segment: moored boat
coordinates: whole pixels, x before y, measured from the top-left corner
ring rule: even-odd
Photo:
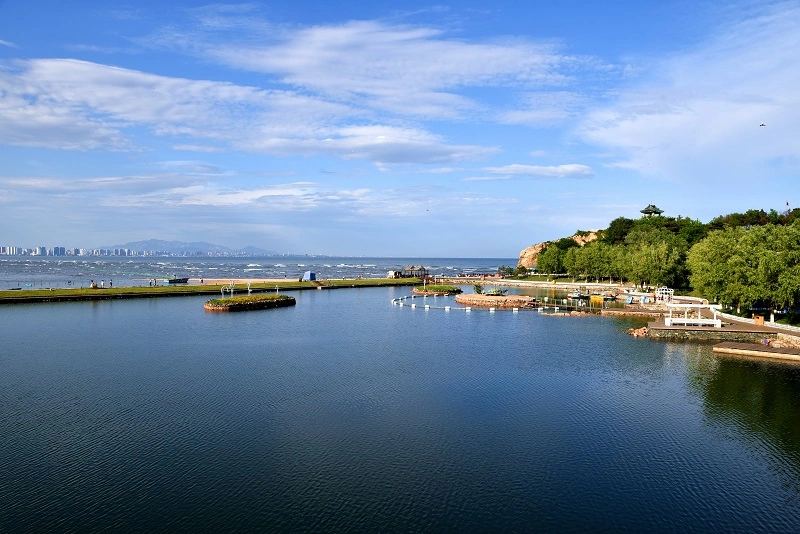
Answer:
[[[587,300],[589,299],[589,295],[584,293],[581,293],[579,289],[576,289],[569,293],[568,292],[567,298],[573,300]]]

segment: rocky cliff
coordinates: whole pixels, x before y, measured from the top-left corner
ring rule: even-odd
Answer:
[[[533,245],[521,251],[518,263],[518,266],[523,266],[529,268],[536,265],[538,256],[541,252],[549,244],[553,241],[547,241]],[[570,237],[572,239],[581,246],[597,239],[598,235],[596,231],[592,231],[586,234],[577,234]]]

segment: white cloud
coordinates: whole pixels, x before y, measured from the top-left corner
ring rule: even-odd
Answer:
[[[676,55],[655,65],[652,78],[622,92],[612,105],[596,108],[585,119],[577,132],[584,140],[615,150],[610,166],[665,176],[673,180],[738,181],[762,176],[769,167],[789,165],[797,169],[800,147],[796,141],[796,126],[800,121],[800,94],[796,89],[800,84],[800,8],[795,1],[762,6],[756,16],[751,12],[719,29],[710,40],[698,46],[696,50]],[[758,127],[764,121],[768,127]]]
[[[15,44],[11,42],[0,39],[0,46],[3,46],[11,48],[17,48],[19,47]]]
[[[243,28],[240,17],[232,17],[230,23],[226,23],[225,14],[216,12],[213,25],[204,24],[189,35],[179,31],[163,31],[152,41],[164,46],[178,46],[205,58],[211,57],[224,64],[278,77],[282,84],[316,93],[330,99],[399,115],[429,118],[455,118],[474,111],[480,104],[457,92],[466,87],[524,87],[562,86],[572,79],[563,72],[578,65],[594,68],[589,60],[563,55],[554,44],[517,40],[486,42],[467,41],[448,38],[443,31],[435,28],[367,21],[352,21],[340,24],[322,25],[297,29],[250,22],[245,35],[226,33],[224,40],[214,31],[229,24]]]
[[[493,154],[497,149],[466,145],[452,145],[422,129],[375,124],[358,125],[361,113],[344,105],[286,91],[271,91],[224,82],[172,78],[76,60],[34,60],[16,62],[15,68],[0,71],[0,143],[74,150],[104,149],[133,150],[133,145],[126,135],[128,128],[144,126],[159,136],[201,140],[201,143],[175,143],[178,149],[212,152],[224,148],[283,155],[328,155],[351,159],[368,159],[379,164],[422,163],[427,164],[446,163]]]
[[[321,154],[338,155],[345,159],[367,159],[387,165],[405,163],[440,164],[487,157],[497,152],[497,148],[466,145],[448,145],[426,131],[382,126],[351,126],[342,128],[325,138],[280,138],[254,139],[249,148],[255,151],[282,154],[296,154],[317,155]]]
[[[498,181],[502,181],[511,180],[513,176],[505,175],[503,176],[488,176],[490,177],[482,176],[468,177],[463,179],[463,181],[470,182],[477,182]]]
[[[491,174],[510,176],[527,176],[544,177],[567,178],[584,178],[594,174],[589,166],[578,164],[567,164],[555,166],[539,166],[515,164],[512,164],[500,167],[489,167],[482,169]]]
[[[559,123],[576,116],[583,110],[588,101],[586,97],[573,91],[541,91],[524,95],[520,108],[503,112],[498,115],[498,122],[509,124],[544,125]]]
[[[20,194],[32,194],[39,195],[43,194],[68,195],[79,194],[97,196],[119,193],[124,195],[178,187],[186,187],[191,184],[202,183],[207,179],[191,174],[177,173],[158,173],[149,175],[111,176],[88,177],[76,179],[40,177],[0,177],[0,186],[5,186],[16,191]]]

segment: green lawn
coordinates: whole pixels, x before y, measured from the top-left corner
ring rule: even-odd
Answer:
[[[222,285],[194,285],[144,286],[131,286],[100,289],[80,288],[58,289],[0,290],[0,303],[72,300],[98,300],[120,298],[221,294]],[[274,283],[250,283],[250,291],[261,293],[284,290],[294,290],[315,289],[321,287],[336,288],[416,285],[420,283],[419,279],[408,278],[404,279],[370,279],[321,280],[308,282],[286,281]],[[234,286],[234,295],[240,295],[247,292],[247,284],[239,284]]]

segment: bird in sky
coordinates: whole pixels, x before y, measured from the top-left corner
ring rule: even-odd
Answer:
[[[762,127],[766,126],[765,123],[762,122],[760,125],[760,127]]]

